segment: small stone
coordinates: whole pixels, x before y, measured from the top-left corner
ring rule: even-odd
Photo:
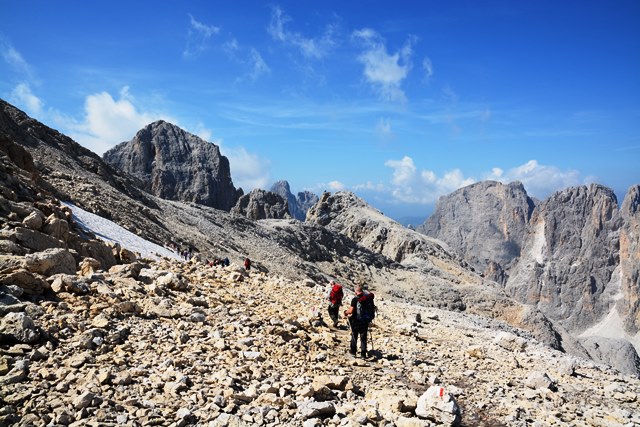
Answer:
[[[86,391],[74,399],[73,404],[74,408],[77,410],[89,407],[95,397],[95,394],[91,392],[87,391]]]

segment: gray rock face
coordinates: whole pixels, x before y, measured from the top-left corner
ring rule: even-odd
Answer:
[[[507,277],[502,270],[508,272],[514,261],[520,254],[526,233],[526,227],[534,207],[534,202],[527,194],[521,183],[515,182],[506,185],[493,181],[484,181],[460,189],[446,196],[441,197],[437,204],[434,214],[422,225],[418,227],[417,231],[442,240],[463,257],[480,272],[487,272],[492,279],[504,281]]]
[[[227,158],[221,155],[219,147],[183,130],[175,125],[162,121],[156,121],[141,129],[131,141],[122,143],[106,152],[103,157],[106,162],[118,169],[126,172],[140,180],[144,189],[157,196],[166,199],[193,202],[228,211],[235,205],[240,194],[234,186],[231,179],[229,162]]]
[[[631,375],[637,375],[640,370],[640,359],[632,344],[625,340],[600,337],[589,337],[580,339],[580,343],[586,350],[591,358],[597,362],[612,365],[622,372]]]
[[[628,191],[620,210],[623,223],[620,233],[620,269],[622,298],[618,301],[618,311],[623,319],[625,329],[633,335],[640,330],[640,185],[633,185]]]
[[[620,223],[615,195],[609,188],[593,184],[559,191],[537,206],[530,221],[527,238],[520,260],[511,273],[506,286],[506,291],[523,303],[536,305],[550,318],[559,322],[571,332],[578,332],[595,323],[610,311],[613,302],[611,297],[617,292],[611,288],[615,286],[613,274],[619,263],[618,255]]]
[[[308,191],[298,192],[297,197],[292,194],[290,190],[289,183],[284,179],[273,184],[270,190],[272,192],[278,194],[286,200],[287,200],[289,208],[289,212],[292,217],[301,221],[305,221],[307,212],[312,206],[316,204],[319,199],[317,195]]]
[[[231,209],[231,213],[241,215],[253,220],[266,219],[283,219],[289,217],[289,211],[287,201],[277,194],[259,189],[254,189],[248,194],[241,197],[235,206]]]

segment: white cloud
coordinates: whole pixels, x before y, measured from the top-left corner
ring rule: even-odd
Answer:
[[[58,116],[57,120],[70,130],[70,136],[87,148],[100,155],[118,143],[131,139],[139,129],[156,120],[162,119],[176,123],[170,116],[157,112],[147,112],[141,111],[136,107],[134,98],[129,92],[129,88],[125,87],[120,90],[119,99],[114,99],[107,91],[87,96],[85,100],[83,120],[79,122],[71,119]]]
[[[493,168],[491,172],[485,176],[485,179],[491,179],[506,183],[517,181],[522,182],[529,195],[542,199],[546,198],[553,192],[569,187],[583,184],[594,181],[594,177],[588,177],[581,180],[579,171],[575,170],[562,170],[554,166],[548,166],[539,164],[536,160],[530,160],[524,164],[513,168],[505,172],[499,168]]]
[[[244,190],[245,194],[256,188],[266,189],[271,180],[269,172],[270,162],[268,159],[261,158],[257,155],[249,152],[243,147],[225,147],[221,145],[222,141],[220,139],[219,143],[222,154],[226,156],[229,160],[233,182],[236,187],[240,187]]]
[[[23,57],[19,51],[18,51],[9,43],[0,38],[0,52],[4,60],[17,72],[22,74],[29,79],[32,79],[33,73],[31,66],[28,63]]]
[[[314,38],[308,38],[296,32],[289,31],[285,28],[286,24],[292,21],[290,17],[284,13],[282,9],[278,7],[272,7],[271,20],[267,30],[274,40],[293,46],[299,49],[302,55],[307,58],[320,59],[326,56],[337,43],[336,38],[337,27],[333,24],[327,25],[321,36]]]
[[[394,169],[392,183],[399,186],[409,183],[415,179],[416,172],[416,168],[413,161],[410,157],[406,156],[399,160],[389,160],[385,162],[385,166]]]
[[[212,142],[219,146],[222,140],[213,140],[212,137],[213,132],[205,126],[202,122],[198,122],[195,126],[191,132],[206,141]]]
[[[407,155],[400,160],[389,160],[385,162],[385,166],[393,169],[391,184],[385,191],[389,192],[394,202],[402,203],[423,204],[432,204],[442,195],[447,194],[457,189],[475,182],[474,178],[466,177],[458,168],[447,172],[442,177],[438,177],[433,171],[427,170],[418,170],[412,158]]]
[[[189,13],[190,23],[187,35],[187,43],[184,51],[183,52],[183,57],[190,58],[197,56],[209,47],[208,43],[210,38],[220,32],[220,27],[205,24],[197,20]]]
[[[342,183],[339,181],[335,181],[335,180],[328,183],[327,186],[331,191],[342,191],[346,189],[346,186]]]
[[[378,191],[390,193],[394,201],[399,203],[432,204],[440,197],[477,181],[475,178],[466,176],[459,168],[448,171],[441,176],[429,170],[419,170],[411,157],[406,156],[399,160],[388,160],[384,165],[394,170],[393,171],[390,185]],[[506,171],[496,166],[483,175],[482,179],[499,181],[505,183],[516,181],[522,182],[529,195],[542,199],[546,198],[553,192],[569,187],[597,181],[595,177],[581,177],[579,172],[575,170],[562,170],[554,166],[541,165],[535,160],[531,160],[524,164],[510,169]]]
[[[42,112],[43,103],[31,90],[29,84],[25,83],[19,83],[13,90],[10,95],[10,99],[12,103],[24,109],[28,114],[37,118],[37,117],[41,116]]]
[[[393,101],[405,101],[406,97],[401,85],[408,75],[412,67],[411,61],[412,49],[415,39],[411,37],[400,50],[392,54],[389,54],[385,45],[385,40],[374,30],[367,28],[360,30],[354,31],[353,37],[361,42],[365,49],[358,57],[358,61],[364,65],[364,77],[378,92],[383,99]]]

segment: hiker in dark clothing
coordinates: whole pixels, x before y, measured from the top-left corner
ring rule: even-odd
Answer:
[[[247,256],[244,261],[244,267],[246,271],[249,271],[251,267],[251,262],[249,258]]]
[[[350,307],[344,311],[345,317],[348,317],[352,332],[350,346],[350,352],[354,357],[357,353],[357,347],[358,335],[360,338],[360,353],[362,358],[367,358],[367,337],[369,324],[374,315],[373,294],[363,292],[362,286],[358,284],[354,288],[355,295],[351,302]]]

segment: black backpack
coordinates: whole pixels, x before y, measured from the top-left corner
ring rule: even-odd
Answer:
[[[368,324],[375,318],[375,314],[376,308],[374,302],[374,293],[365,293],[358,298],[356,310],[357,314],[357,319],[359,322]]]

